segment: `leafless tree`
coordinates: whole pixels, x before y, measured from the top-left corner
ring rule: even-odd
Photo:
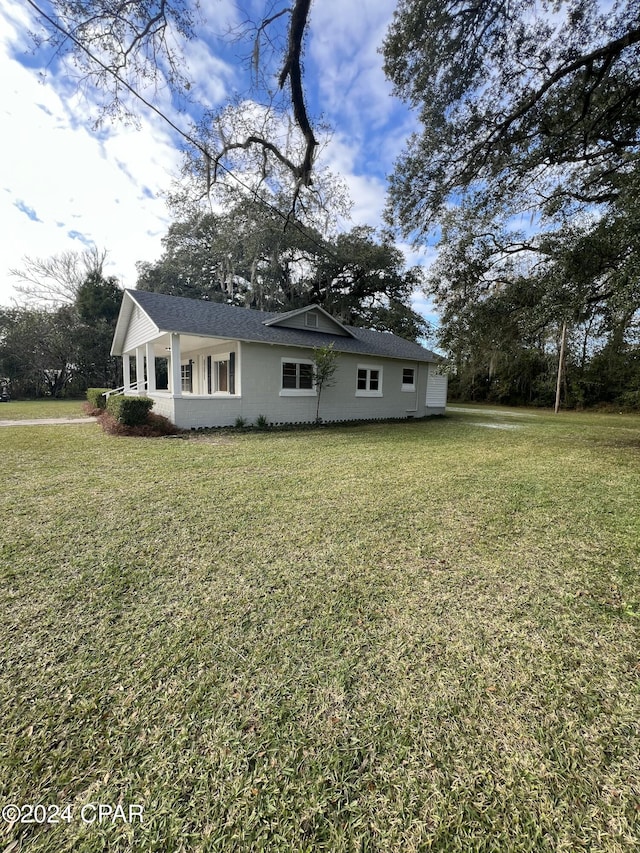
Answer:
[[[20,284],[14,286],[19,296],[19,301],[27,305],[57,309],[64,305],[74,303],[80,286],[92,272],[101,276],[108,252],[94,247],[81,252],[67,251],[48,258],[41,258],[26,256],[22,259],[23,267],[9,270],[9,274],[19,280]]]

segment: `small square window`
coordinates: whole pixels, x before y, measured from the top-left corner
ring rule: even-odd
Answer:
[[[305,313],[305,324],[307,327],[318,328],[318,317],[317,313],[311,312]]]

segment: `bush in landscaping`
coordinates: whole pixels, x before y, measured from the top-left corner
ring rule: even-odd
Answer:
[[[118,421],[107,411],[103,411],[98,418],[99,423],[107,434],[121,436],[148,437],[161,437],[179,434],[181,432],[170,420],[163,416],[153,413],[149,413],[144,423],[133,426],[129,426]]]
[[[104,388],[88,388],[86,392],[87,408],[90,409],[92,414],[105,410],[107,402],[107,398],[103,395],[110,389]]]
[[[117,421],[122,424],[132,427],[144,424],[153,406],[153,400],[146,397],[132,397],[121,395],[113,395],[108,400],[106,408],[107,412]]]

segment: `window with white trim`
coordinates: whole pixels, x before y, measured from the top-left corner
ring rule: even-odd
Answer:
[[[305,326],[313,328],[318,328],[318,314],[314,312],[307,312],[305,315]]]
[[[181,385],[183,393],[193,393],[193,363],[191,359],[187,362],[181,364]]]
[[[402,371],[402,380],[401,391],[415,391],[415,367],[404,367]]]
[[[229,360],[213,361],[214,367],[215,391],[218,392],[228,392],[229,389],[228,384]]]
[[[379,396],[383,396],[382,391],[382,367],[375,366],[358,365],[357,369],[356,396]]]
[[[205,363],[206,388],[208,394],[219,393],[224,393],[235,394],[235,352],[221,355],[207,356]]]
[[[313,362],[305,359],[297,360],[281,359],[281,385],[280,396],[316,396],[316,391],[313,376]]]

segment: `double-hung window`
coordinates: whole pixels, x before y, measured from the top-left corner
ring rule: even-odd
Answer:
[[[376,366],[358,365],[357,369],[356,392],[356,396],[380,397],[383,396],[382,389],[382,376],[383,374],[382,367]]]
[[[402,380],[401,391],[415,391],[415,367],[404,367],[402,371]]]
[[[314,396],[316,392],[313,379],[313,363],[309,360],[293,360],[281,359],[281,385],[280,396]]]

